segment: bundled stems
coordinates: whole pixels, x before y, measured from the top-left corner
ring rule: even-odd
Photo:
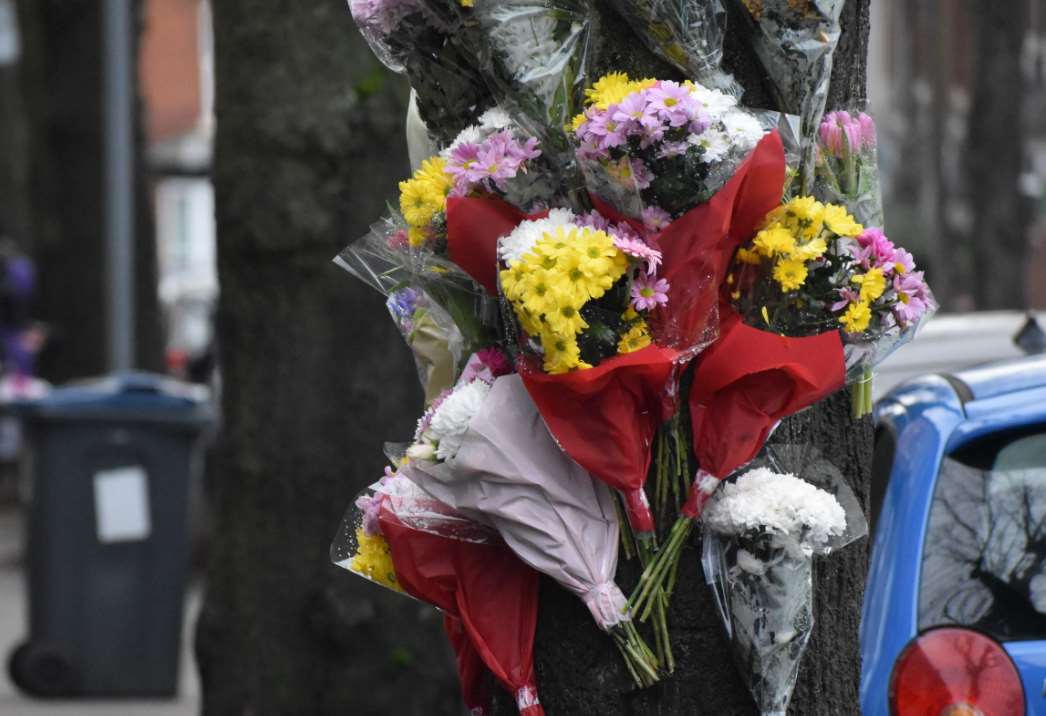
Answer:
[[[642,639],[631,621],[625,621],[613,627],[610,632],[616,645],[621,653],[627,667],[637,686],[643,688],[651,686],[659,680],[657,671],[659,666],[657,658]]]
[[[855,420],[871,413],[873,406],[873,394],[872,390],[873,378],[872,368],[865,367],[859,380],[854,386],[852,390],[852,416]]]
[[[641,621],[646,621],[655,607],[662,609],[667,599],[667,593],[664,588],[667,579],[670,589],[674,586],[676,568],[684,545],[692,530],[694,521],[686,517],[681,517],[674,525],[664,546],[655,559],[649,563],[641,576],[635,591],[629,600],[628,606]]]

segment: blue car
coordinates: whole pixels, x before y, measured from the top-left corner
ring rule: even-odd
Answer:
[[[899,386],[882,399],[876,409],[877,430],[872,493],[873,551],[862,622],[862,712],[867,716],[1046,716],[1046,356],[1004,362],[951,374],[921,377]]]

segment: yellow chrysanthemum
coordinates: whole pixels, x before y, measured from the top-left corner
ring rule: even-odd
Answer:
[[[797,259],[787,258],[778,261],[774,267],[773,273],[773,277],[778,283],[783,291],[793,291],[799,288],[805,283],[808,273],[807,267],[803,261]]]
[[[770,227],[759,232],[753,242],[756,251],[760,254],[767,257],[773,257],[781,255],[791,255],[796,245],[795,237],[788,229],[780,227]]]
[[[381,535],[368,535],[362,528],[358,528],[356,532],[358,548],[356,555],[352,559],[350,565],[351,570],[393,590],[403,591],[397,579],[389,545]]]
[[[586,117],[584,113],[580,113],[575,115],[570,124],[570,130],[575,133],[586,120]]]
[[[644,89],[656,83],[656,79],[646,78],[638,80],[631,80],[627,74],[622,72],[614,72],[603,76],[585,91],[586,103],[595,106],[600,109],[607,109],[610,105],[619,103],[626,97],[634,92]]]
[[[426,229],[423,227],[410,226],[408,229],[408,240],[410,245],[416,248],[424,245],[428,241],[429,235]]]
[[[830,230],[840,236],[849,237],[855,237],[862,233],[864,227],[855,220],[847,211],[844,207],[838,205],[828,204],[824,209],[823,215],[824,223]]]
[[[813,197],[807,196],[801,196],[790,201],[783,206],[782,222],[786,227],[792,230],[804,240],[810,240],[819,236],[823,228],[824,214],[825,209],[824,205]]]
[[[644,348],[651,344],[651,338],[648,327],[645,321],[639,321],[626,333],[621,338],[618,345],[618,353],[625,354],[635,352]]]
[[[886,279],[882,270],[878,268],[873,268],[864,274],[859,274],[852,277],[851,281],[860,286],[860,298],[862,302],[870,304],[882,296],[886,288]]]
[[[761,261],[760,255],[755,251],[745,248],[740,248],[737,252],[736,257],[739,262],[751,265],[758,265]]]
[[[460,5],[463,7],[474,7],[474,4],[475,0],[460,0]]]
[[[446,165],[446,160],[439,156],[434,156],[423,161],[420,167],[415,174],[415,178],[422,179],[431,182],[434,189],[446,196],[453,187],[454,183],[453,177],[445,171]]]
[[[545,312],[545,321],[551,331],[558,335],[575,335],[588,328],[588,324],[581,315],[580,311],[574,306],[567,302],[561,302],[554,310]]]
[[[839,320],[841,324],[848,333],[858,333],[862,332],[868,328],[871,318],[871,310],[869,304],[862,302],[851,303]]]
[[[576,340],[573,336],[558,335],[549,331],[542,334],[541,339],[544,355],[544,370],[550,374],[559,374],[569,372],[573,370],[592,367],[590,365],[580,360],[580,350]]]
[[[430,183],[424,180],[412,179],[400,183],[400,206],[401,212],[410,226],[422,227],[430,223],[436,214],[444,209],[444,197],[439,194]]]
[[[796,247],[792,254],[794,258],[800,259],[804,261],[811,261],[820,258],[827,250],[827,245],[824,239],[817,238],[800,245]]]

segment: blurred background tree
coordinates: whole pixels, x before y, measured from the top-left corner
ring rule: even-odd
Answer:
[[[328,549],[343,512],[357,492],[382,475],[381,442],[409,435],[422,400],[409,354],[386,313],[381,297],[330,262],[333,256],[377,219],[409,169],[404,138],[405,86],[383,70],[360,37],[344,4],[313,0],[277,4],[264,0],[230,0],[214,4],[217,134],[213,176],[216,192],[220,297],[218,310],[225,427],[212,486],[215,520],[205,602],[197,627],[196,648],[207,714],[459,714],[461,706],[451,657],[437,612],[352,576],[330,564]]]

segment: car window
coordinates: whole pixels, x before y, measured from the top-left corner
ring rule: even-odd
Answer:
[[[966,625],[980,630],[1000,640],[1046,639],[1046,425],[1030,429],[996,435],[964,447],[943,459],[933,499],[923,552],[919,602],[919,629],[948,624]]]

